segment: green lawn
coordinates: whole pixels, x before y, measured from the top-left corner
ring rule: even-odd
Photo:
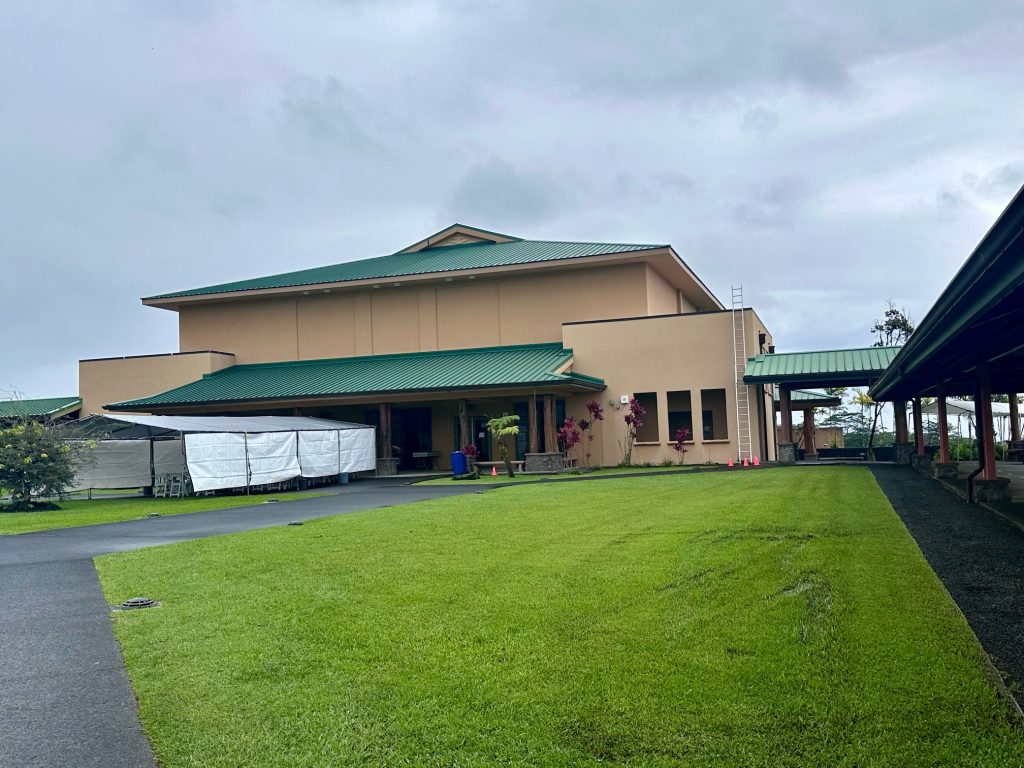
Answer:
[[[1024,764],[1024,742],[983,670],[979,645],[866,469],[837,467],[660,477],[514,487],[460,497],[98,558],[98,567],[110,603],[143,594],[163,601],[160,608],[114,615],[115,626],[138,697],[142,720],[163,766],[579,766],[1007,766]]]
[[[620,475],[629,475],[670,472],[681,472],[695,469],[698,465],[689,465],[683,466],[676,465],[672,466],[636,467],[604,467],[585,472],[537,475],[518,473],[512,479],[498,466],[498,475],[482,474],[480,478],[473,480],[454,480],[450,477],[436,478],[419,482],[417,485],[438,485],[471,484],[491,485],[497,483],[527,483],[566,479],[604,477]]]
[[[61,510],[21,512],[0,512],[0,534],[11,534],[123,521],[145,517],[154,512],[163,515],[181,514],[257,504],[270,499],[274,499],[281,502],[323,494],[299,493],[275,493],[246,496],[198,497],[176,498],[147,498],[143,497],[119,498],[76,499],[60,502]]]

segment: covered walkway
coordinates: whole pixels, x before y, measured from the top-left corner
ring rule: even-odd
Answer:
[[[810,352],[761,354],[748,359],[743,380],[747,384],[772,384],[777,386],[782,438],[779,442],[777,455],[780,463],[791,464],[797,461],[797,442],[794,438],[792,414],[793,410],[802,410],[804,414],[804,428],[803,443],[813,448],[813,408],[834,404],[826,399],[811,397],[804,389],[811,387],[846,387],[869,386],[877,380],[899,352],[900,347],[868,347]],[[903,432],[906,441],[906,421],[904,417]],[[899,423],[897,419],[897,441],[900,434]],[[816,455],[811,451],[806,457],[812,458]]]
[[[1020,445],[1021,435],[1016,393],[1024,390],[1024,216],[1024,190],[1020,190],[987,233],[869,393],[877,400],[896,401],[914,399],[916,422],[920,425],[922,397],[937,397],[940,450],[935,472],[940,477],[955,478],[958,468],[950,458],[946,405],[948,396],[972,396],[978,435],[979,462],[968,478],[966,489],[970,499],[1008,503],[1013,495],[1011,476],[999,473],[996,460],[992,397],[997,394],[1009,395],[1010,443]],[[918,440],[917,453],[924,465],[923,446]]]

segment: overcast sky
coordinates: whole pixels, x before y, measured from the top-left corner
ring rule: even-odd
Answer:
[[[1024,3],[947,0],[843,2],[446,2],[189,2],[185,0],[74,2],[6,2],[0,21],[0,255],[2,267],[0,387],[34,397],[77,393],[78,358],[176,351],[176,314],[140,305],[144,295],[390,253],[454,221],[530,238],[670,243],[724,302],[738,283],[774,334],[780,351],[870,344],[868,329],[890,297],[920,319],[1024,179]]]

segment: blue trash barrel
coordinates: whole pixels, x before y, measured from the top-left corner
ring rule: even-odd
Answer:
[[[453,476],[467,474],[468,470],[468,466],[465,454],[460,451],[451,453],[451,463]]]

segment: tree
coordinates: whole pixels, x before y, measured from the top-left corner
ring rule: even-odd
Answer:
[[[914,331],[914,325],[905,307],[898,309],[891,299],[887,301],[887,306],[882,320],[876,320],[870,332],[879,336],[871,346],[880,347],[890,347],[905,344]],[[869,450],[873,447],[875,434],[877,430],[884,403],[874,403],[874,411],[870,433],[867,446]]]
[[[82,454],[92,444],[81,442],[70,442],[63,439],[53,423],[47,422],[42,423],[26,419],[0,431],[0,486],[11,493],[11,502],[7,508],[13,511],[29,510],[40,505],[32,499],[62,496],[73,483],[77,466],[83,458]]]
[[[514,477],[514,470],[510,458],[515,439],[519,432],[519,415],[502,414],[502,416],[489,419],[486,426],[495,439],[498,446],[501,458],[504,463],[509,477]]]

